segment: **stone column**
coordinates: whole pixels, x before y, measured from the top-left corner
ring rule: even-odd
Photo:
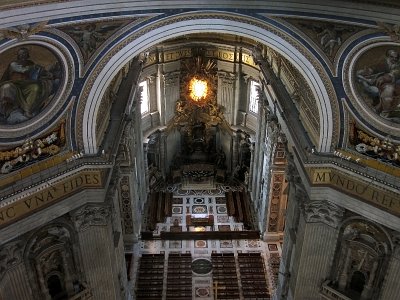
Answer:
[[[234,73],[223,71],[218,71],[218,92],[217,99],[219,100],[220,104],[224,109],[224,114],[225,118],[229,124],[233,124],[232,111],[232,103],[234,103],[235,96],[234,91],[235,82],[236,78],[236,74]]]
[[[62,251],[61,253],[63,265],[64,270],[65,280],[66,289],[69,294],[72,294],[73,290],[73,282],[68,262],[68,257],[66,253],[67,252]]]
[[[255,159],[254,150],[255,146],[254,143],[251,143],[250,147],[251,157],[250,170],[248,175],[247,183],[245,178],[245,183],[247,187],[251,191],[252,184],[252,180],[254,169]],[[260,166],[259,164],[258,166]]]
[[[161,132],[160,135],[160,140],[159,144],[160,148],[160,171],[161,171],[164,178],[166,178],[166,169],[167,147],[166,143],[167,139],[167,136],[165,132]]]
[[[0,247],[0,299],[6,299],[21,300],[34,299],[33,297],[28,274],[22,258],[23,243],[20,241],[15,241]]]
[[[328,277],[337,242],[338,232],[338,227],[344,213],[344,209],[324,200],[312,201],[305,204],[304,213],[304,234],[301,248],[295,251],[301,251],[297,257],[297,261],[298,267],[296,271],[297,277],[292,290],[294,299],[306,299],[311,300],[316,299],[320,299],[319,293],[322,282]]]
[[[146,190],[148,194],[150,192],[149,185],[149,175],[148,156],[148,143],[143,143],[143,154],[145,170],[145,178]]]
[[[37,262],[35,266],[37,272],[40,288],[42,292],[42,296],[44,297],[44,300],[51,300],[51,296],[50,296],[48,288],[46,283],[44,279],[44,275],[42,271],[42,269],[39,262]]]
[[[263,167],[253,183],[253,194],[255,199],[261,203],[259,217],[261,221],[261,229],[264,233],[268,232],[266,228],[270,195],[269,195],[271,179],[271,175],[272,157],[276,141],[277,133],[279,128],[275,118],[270,112],[268,105],[266,103],[266,99],[263,95],[262,106],[262,110],[265,120],[262,124],[258,142],[260,151],[256,156],[258,160],[257,165]],[[265,193],[261,192],[264,188]]]
[[[232,136],[232,145],[231,160],[231,164],[230,169],[233,177],[233,172],[235,168],[238,164],[239,160],[238,159],[239,148],[238,135],[235,131]]]
[[[233,116],[231,116],[232,124],[234,125],[238,125],[238,115],[240,108],[241,83],[242,81],[242,67],[241,63],[242,57],[242,49],[240,48],[236,48],[235,51],[235,60],[233,73],[236,74],[236,79],[233,84],[234,94],[234,100],[231,105],[232,105],[231,110]],[[236,59],[239,58],[239,60]]]
[[[176,101],[180,99],[180,71],[176,71],[163,74],[164,96],[163,107],[164,105],[164,114],[161,114],[161,118],[163,119],[163,124],[168,124],[169,120],[174,117],[175,109],[175,105]]]
[[[368,280],[363,290],[361,295],[361,299],[370,299],[371,296],[373,291],[373,284],[375,277],[378,265],[378,263],[376,260],[373,264]]]
[[[278,281],[277,285],[277,289],[273,299],[289,299],[291,282],[297,280],[292,270],[297,268],[294,257],[300,256],[301,252],[296,250],[302,248],[302,238],[304,234],[304,219],[301,212],[301,208],[306,200],[307,198],[304,187],[299,181],[299,177],[294,165],[290,164],[286,174],[289,181],[288,204],[286,214],[286,224],[284,232],[282,255],[280,264]],[[290,163],[294,163],[291,159]],[[290,168],[291,165],[294,168]]]
[[[382,287],[381,291],[381,295],[380,300],[389,300],[398,299],[400,292],[400,286],[399,282],[400,274],[400,234],[395,241],[396,242],[395,246],[394,251],[390,259]]]
[[[111,208],[107,206],[94,204],[84,206],[73,213],[73,219],[78,233],[78,237],[82,258],[83,267],[88,287],[92,290],[93,295],[93,299],[100,300],[105,300],[120,299],[119,290],[118,275],[116,271],[115,253],[111,221],[110,223]]]
[[[338,286],[340,290],[345,290],[347,283],[348,279],[350,262],[351,254],[351,248],[349,248],[347,249],[346,258],[343,267],[338,280]]]
[[[256,143],[255,148],[252,154],[255,157],[256,161],[254,161],[252,156],[252,162],[251,167],[253,167],[253,164],[257,163],[257,167],[261,166],[260,164],[263,158],[263,151],[265,139],[266,129],[266,116],[264,108],[265,108],[262,104],[261,106],[262,101],[259,101],[259,115],[257,127]],[[251,172],[250,176],[249,189],[252,193],[252,199],[258,201],[258,193],[257,189],[260,185],[261,178],[262,174],[259,169],[258,172]]]

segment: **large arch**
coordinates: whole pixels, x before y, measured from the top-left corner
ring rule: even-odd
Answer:
[[[162,21],[158,24],[151,24],[149,29],[144,28],[144,33],[133,39],[104,63],[104,67],[95,74],[96,79],[92,81],[92,85],[86,84],[85,89],[89,89],[86,103],[84,105],[82,124],[82,131],[83,147],[86,154],[96,154],[100,145],[96,145],[95,133],[97,112],[100,105],[100,101],[112,79],[120,69],[134,57],[148,48],[166,40],[186,34],[207,32],[212,33],[228,33],[249,38],[266,45],[277,51],[291,62],[304,76],[312,90],[318,106],[321,127],[317,149],[322,152],[329,151],[332,143],[333,122],[331,102],[323,81],[315,67],[302,52],[284,38],[284,34],[272,27],[267,27],[263,24],[254,22],[246,22],[236,15],[220,14],[215,14],[211,17],[201,16],[198,14],[175,19],[166,22]],[[213,14],[208,12],[208,16]]]

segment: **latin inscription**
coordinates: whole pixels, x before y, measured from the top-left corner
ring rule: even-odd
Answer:
[[[0,227],[22,217],[23,216],[63,197],[71,195],[79,191],[83,188],[98,188],[102,187],[100,171],[96,173],[92,172],[83,172],[74,177],[63,182],[58,183],[46,189],[32,195],[24,199],[19,200],[7,206],[0,208]]]
[[[233,62],[235,61],[239,62],[241,60],[242,63],[255,67],[256,65],[251,55],[244,53],[241,54],[241,58],[239,53],[236,53],[236,57],[234,51],[227,51],[216,49],[207,49],[205,56],[211,58],[227,61]],[[172,51],[167,51],[163,53],[158,53],[158,60],[161,62],[168,62],[178,60],[184,58],[188,58],[193,56],[191,48],[183,48],[178,50]],[[156,54],[151,54],[147,57],[146,66],[147,66],[157,62],[157,58]]]
[[[379,205],[387,209],[396,214],[400,214],[400,196],[390,192],[381,190],[379,188],[367,183],[359,181],[343,174],[340,174],[330,169],[323,169],[321,170],[316,170],[312,175],[312,180],[313,184],[320,185],[332,185],[337,188],[351,194],[368,201]]]

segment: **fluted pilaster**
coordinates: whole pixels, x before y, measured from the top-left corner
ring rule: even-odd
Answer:
[[[118,278],[116,273],[114,247],[111,222],[110,223],[111,207],[103,206],[88,205],[76,211],[73,215],[73,219],[78,232],[79,244],[81,251],[83,264],[85,275],[89,288],[91,288],[93,293],[93,299],[100,300],[106,300],[119,299],[119,289]]]
[[[299,263],[298,274],[295,290],[293,295],[294,299],[320,299],[319,293],[320,285],[323,281],[328,276],[332,259],[334,254],[338,231],[334,228],[322,223],[305,223],[303,243],[302,244],[302,251]]]
[[[302,253],[298,257],[298,267],[296,271],[298,275],[292,291],[294,299],[320,299],[319,292],[321,283],[328,277],[335,250],[338,234],[338,226],[342,218],[344,213],[343,209],[327,201],[313,201],[305,203],[304,208],[304,231],[301,250],[296,249]]]
[[[400,279],[400,244],[398,243],[395,247],[394,252],[390,260],[382,288],[381,296],[380,300],[387,300],[398,299],[400,292],[399,277]],[[400,241],[400,235],[398,240]]]
[[[0,298],[5,299],[22,300],[33,299],[31,288],[29,284],[30,283],[25,266],[22,262],[17,263],[19,264],[14,264],[13,267],[8,270],[1,279],[0,288]]]

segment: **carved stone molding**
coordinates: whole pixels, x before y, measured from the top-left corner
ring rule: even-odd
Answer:
[[[230,85],[234,83],[237,78],[236,74],[234,73],[223,71],[218,71],[218,78],[222,80],[220,81],[224,84]]]
[[[5,245],[5,246],[1,248],[0,253],[0,279],[2,278],[6,271],[10,269],[21,262],[22,260],[22,255],[23,245],[22,241],[15,241]]]
[[[171,72],[165,73],[162,75],[165,86],[174,86],[179,85],[179,79],[181,74],[180,71],[173,71],[175,72]]]
[[[332,227],[337,228],[341,221],[343,217],[345,210],[342,208],[328,201],[320,200],[322,201],[315,201],[309,202],[304,204],[304,210],[306,222],[313,223],[321,222]]]
[[[82,231],[87,230],[91,226],[106,226],[110,219],[111,212],[111,208],[107,206],[98,206],[88,205],[81,208],[73,214],[73,219],[76,227],[78,231]]]

